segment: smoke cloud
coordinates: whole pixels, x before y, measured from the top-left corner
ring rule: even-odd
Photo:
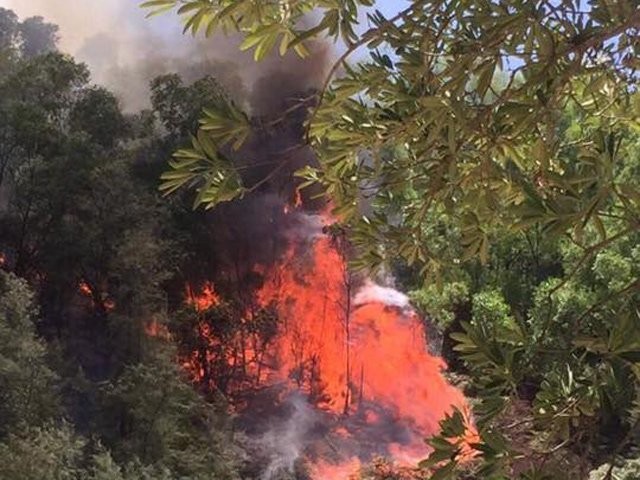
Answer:
[[[291,411],[289,418],[281,422],[274,423],[268,431],[258,438],[258,442],[269,454],[269,461],[260,478],[262,480],[271,480],[284,472],[291,472],[295,470],[296,462],[300,460],[303,455],[309,441],[310,434],[319,419],[319,414],[300,393],[294,391],[285,402]]]
[[[170,13],[148,19],[138,0],[0,0],[0,6],[14,10],[21,18],[38,15],[60,26],[60,49],[88,65],[95,83],[106,86],[117,94],[126,111],[134,112],[149,105],[148,83],[156,76],[167,73],[179,73],[187,83],[207,75],[214,75],[234,98],[248,96],[256,82],[279,71],[289,72],[284,79],[277,86],[286,90],[295,83],[297,87],[305,85],[307,79],[319,77],[320,70],[310,71],[308,66],[301,67],[298,59],[275,57],[259,64],[254,63],[250,52],[239,52],[239,39],[220,36],[207,39],[184,35],[178,18]],[[260,110],[273,108],[271,96],[257,95],[252,100]],[[269,83],[270,89],[275,83]],[[323,63],[311,62],[316,65]]]

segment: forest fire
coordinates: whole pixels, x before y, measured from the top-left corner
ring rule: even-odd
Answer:
[[[214,288],[213,283],[207,281],[199,291],[193,288],[191,284],[186,284],[186,300],[187,304],[192,305],[197,311],[204,311],[218,304],[220,300]]]
[[[215,382],[215,371],[242,371],[245,382],[231,381],[215,387],[228,391],[252,385],[279,388],[278,401],[284,403],[295,395],[291,425],[286,430],[296,432],[292,441],[289,433],[280,432],[278,436],[298,445],[292,454],[289,447],[279,449],[291,457],[304,457],[313,480],[339,480],[357,472],[363,462],[370,462],[379,456],[389,458],[399,465],[414,465],[430,453],[424,437],[437,433],[440,421],[457,406],[467,418],[470,440],[474,434],[467,403],[461,391],[449,384],[441,372],[447,367],[442,359],[427,353],[424,324],[402,293],[349,273],[346,261],[345,241],[339,234],[331,236],[327,218],[295,211],[289,213],[306,217],[307,231],[294,231],[289,248],[274,266],[257,265],[255,270],[265,278],[255,297],[258,309],[274,308],[277,315],[276,329],[269,337],[259,340],[251,324],[261,317],[254,311],[244,311],[236,338],[220,338],[217,332],[227,332],[215,317],[211,324],[204,320],[207,310],[222,303],[212,284],[207,284],[196,296],[192,288],[188,289],[187,302],[197,310],[202,318],[196,327],[205,351],[197,349],[182,363],[198,382]],[[292,459],[284,460],[276,455],[267,471],[293,467]],[[313,413],[300,405],[300,394]]]

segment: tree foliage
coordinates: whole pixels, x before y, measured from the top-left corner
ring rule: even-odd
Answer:
[[[75,434],[67,424],[60,427],[48,426],[33,428],[21,434],[12,434],[6,443],[0,443],[0,474],[5,478],[20,478],[26,480],[75,480],[81,477],[82,470],[83,448],[86,442]]]
[[[0,439],[9,432],[32,426],[38,426],[55,416],[59,410],[58,399],[56,394],[57,374],[48,367],[49,360],[46,349],[42,342],[36,338],[34,325],[35,315],[32,294],[25,283],[14,276],[0,271]]]
[[[4,8],[0,8],[0,74],[4,74],[14,67],[16,60],[30,58],[56,50],[58,26],[45,22],[43,18],[38,16],[25,19],[21,22],[14,11]]]
[[[238,384],[253,389],[279,322],[271,308],[255,309],[248,292],[262,281],[250,262],[252,253],[237,241],[238,201],[207,215],[190,205],[212,207],[246,197],[284,169],[289,153],[312,144],[319,162],[298,172],[298,188],[314,185],[332,200],[338,224],[327,230],[346,234],[354,248],[353,266],[368,269],[389,265],[417,305],[431,317],[430,330],[444,334],[442,352],[450,366],[463,374],[465,391],[472,400],[479,437],[468,462],[469,447],[460,442],[465,417],[455,411],[428,442],[434,453],[416,470],[397,468],[380,458],[362,472],[363,478],[587,478],[634,478],[640,438],[639,202],[640,142],[637,74],[639,10],[636,0],[590,2],[419,0],[405,2],[392,17],[384,17],[373,0],[235,1],[229,0],[154,0],[143,3],[153,12],[178,8],[189,33],[235,33],[259,61],[272,54],[314,56],[317,42],[339,42],[339,57],[302,103],[288,103],[278,118],[258,116],[230,97],[213,76],[187,83],[171,73],[151,81],[151,110],[127,116],[113,93],[91,83],[88,67],[55,50],[57,28],[39,17],[21,20],[12,11],[0,8],[0,477],[23,479],[162,480],[252,477],[260,460],[241,457],[223,396],[231,401]],[[207,310],[184,308],[184,281],[205,279],[217,269],[230,280],[215,286],[224,299]],[[269,156],[277,160],[254,170],[243,157],[266,137],[277,140],[290,120],[301,143],[269,141]],[[176,153],[162,179],[162,192],[188,191],[162,202],[157,191],[158,177],[172,151]],[[175,358],[187,359],[199,375],[195,386]],[[246,341],[254,346],[252,355],[240,359]]]
[[[556,6],[547,2],[483,2],[415,1],[389,20],[379,12],[368,13],[369,29],[359,36],[354,33],[360,7],[371,2],[299,2],[284,10],[277,4],[161,0],[143,3],[147,8],[168,9],[178,4],[190,30],[236,29],[246,37],[246,45],[256,45],[256,56],[262,58],[288,30],[301,46],[307,38],[342,32],[348,49],[333,66],[308,121],[307,132],[323,167],[299,172],[307,181],[323,183],[343,219],[354,228],[353,238],[368,266],[378,264],[384,256],[379,244],[435,272],[444,261],[461,261],[477,255],[487,261],[492,230],[504,227],[522,229],[538,223],[545,233],[570,233],[578,237],[587,224],[594,224],[604,237],[601,217],[613,203],[624,209],[631,224],[609,237],[635,230],[632,219],[637,191],[627,183],[613,184],[613,173],[637,125],[638,98],[634,93],[638,11],[635,2],[595,3],[587,10],[568,2]],[[162,186],[168,193],[183,185],[198,185],[197,205],[212,206],[246,192],[228,162],[220,161],[220,149],[226,142],[242,142],[247,135],[246,118],[234,106],[205,111],[200,132],[191,149],[178,151]],[[463,251],[455,258],[442,258],[432,252],[421,230],[431,211],[443,208],[463,233]],[[319,23],[303,31],[294,31],[303,16],[316,6],[321,12]],[[371,61],[348,65],[347,57],[361,47],[370,50]],[[364,196],[375,208],[365,219],[360,213]],[[391,210],[402,219],[393,226],[387,221]],[[333,75],[342,67],[345,74],[333,79]]]
[[[150,337],[146,331],[150,323],[165,324],[171,314],[168,297],[183,289],[174,285],[186,263],[185,247],[191,239],[169,203],[161,202],[156,191],[158,166],[152,160],[166,156],[176,141],[160,124],[164,119],[178,125],[186,118],[193,118],[202,105],[184,104],[184,117],[162,118],[160,108],[133,116],[125,114],[116,96],[104,88],[91,84],[88,66],[54,50],[56,28],[37,18],[22,21],[11,11],[1,10],[0,121],[0,478],[70,480],[148,480],[233,478],[236,456],[225,409],[205,402],[176,362],[171,340]],[[155,97],[156,107],[172,101],[168,92]]]

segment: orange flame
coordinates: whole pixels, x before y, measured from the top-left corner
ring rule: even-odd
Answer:
[[[207,281],[199,292],[195,291],[193,287],[189,284],[186,285],[186,300],[187,304],[192,306],[199,311],[204,311],[219,304],[220,300],[218,295],[215,291],[213,283]]]
[[[357,305],[358,295],[354,301],[353,280],[349,276],[345,262],[330,238],[324,237],[316,240],[306,259],[291,249],[259,293],[260,303],[276,302],[283,325],[278,342],[279,367],[277,375],[305,391],[324,408],[340,414],[354,413],[366,402],[376,402],[395,412],[398,421],[410,426],[415,435],[411,442],[389,445],[389,451],[399,463],[410,464],[423,459],[429,453],[423,438],[438,432],[440,420],[456,406],[470,417],[468,405],[461,391],[449,384],[441,372],[447,367],[442,359],[427,353],[424,325],[409,305],[393,306],[394,299],[384,299],[379,295],[367,296]],[[333,467],[341,471],[346,466],[317,466],[317,479],[345,478],[332,471]],[[391,290],[377,287],[380,294],[401,295]],[[377,421],[375,413],[367,413],[369,424]]]
[[[91,288],[86,281],[81,281],[78,286],[79,291],[84,295],[89,297],[93,296],[93,292]]]
[[[251,342],[239,341],[229,351],[219,348],[221,343],[205,323],[198,325],[199,333],[209,348],[205,354],[196,351],[182,363],[198,381],[207,377],[208,364],[222,356],[229,369],[235,369],[241,360],[243,369],[257,369],[256,381],[271,384],[288,384],[290,389],[304,392],[314,404],[338,418],[361,415],[367,426],[385,422],[369,405],[377,405],[397,424],[402,425],[406,434],[401,441],[389,441],[385,449],[399,465],[414,465],[430,453],[424,439],[439,431],[439,422],[456,407],[463,411],[469,430],[462,441],[466,446],[478,440],[472,424],[470,410],[463,394],[446,380],[442,372],[446,367],[445,361],[427,352],[425,325],[408,303],[406,297],[394,290],[356,281],[349,273],[339,242],[327,235],[318,235],[303,248],[291,247],[274,268],[255,267],[266,276],[263,286],[256,294],[257,303],[264,308],[274,304],[278,314],[278,333],[268,352],[268,365],[258,360],[258,351]],[[358,455],[346,454],[342,462],[321,460],[310,466],[314,480],[341,480],[357,474],[361,464]],[[199,296],[188,287],[187,302],[200,310],[220,302],[211,284],[207,284]],[[338,427],[331,434],[348,442],[353,433],[347,427]],[[248,315],[241,322],[253,322],[252,316]]]
[[[93,290],[89,284],[85,281],[81,280],[78,285],[78,290],[82,295],[90,298],[94,307],[96,306],[96,302]],[[115,300],[108,298],[106,294],[100,294],[100,299],[99,303],[105,311],[109,312],[114,310],[116,306]]]
[[[361,462],[357,457],[353,457],[339,464],[333,464],[321,460],[311,468],[312,478],[315,480],[357,480],[359,471],[361,467]]]

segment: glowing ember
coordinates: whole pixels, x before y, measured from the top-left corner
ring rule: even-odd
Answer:
[[[78,283],[78,290],[82,295],[87,297],[91,299],[94,307],[96,307],[96,301],[96,297],[92,288],[86,281],[83,280]],[[97,298],[100,298],[99,302],[98,302],[104,311],[109,312],[115,310],[116,304],[113,299],[108,298],[106,294],[100,294]]]
[[[285,203],[283,210],[286,215],[295,210],[300,209],[303,205],[303,203],[302,196],[300,191],[297,187],[294,192],[293,203],[292,207],[289,203]]]
[[[146,334],[151,337],[154,337],[166,340],[170,339],[171,337],[170,333],[166,325],[162,324],[155,320],[153,320],[145,324],[144,329]]]
[[[0,252],[0,267],[4,267],[7,262],[6,257],[4,254],[4,253]]]
[[[206,282],[204,286],[198,292],[188,283],[186,287],[186,298],[187,304],[192,305],[197,311],[204,311],[218,304],[220,300],[211,282]]]

